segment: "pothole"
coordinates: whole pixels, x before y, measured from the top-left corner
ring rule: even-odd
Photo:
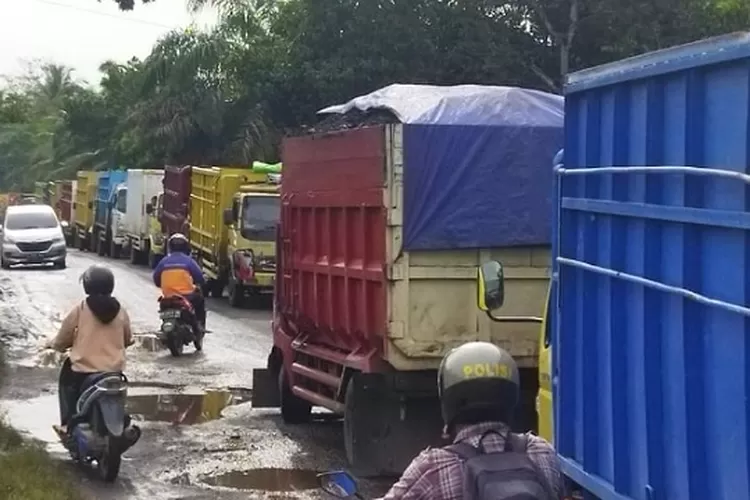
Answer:
[[[201,477],[200,481],[207,485],[246,490],[281,491],[291,491],[310,490],[318,488],[317,472],[310,470],[296,469],[261,468],[241,471],[234,471]]]
[[[222,410],[226,407],[248,401],[250,397],[246,390],[208,390],[199,392],[173,393],[129,394],[127,400],[127,409],[134,420],[168,422],[178,425],[186,425],[197,424],[220,418]]]

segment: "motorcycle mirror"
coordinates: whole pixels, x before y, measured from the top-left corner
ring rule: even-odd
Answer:
[[[358,490],[357,483],[354,477],[346,471],[335,471],[318,474],[317,476],[321,489],[332,496],[339,498],[348,498],[357,494]]]

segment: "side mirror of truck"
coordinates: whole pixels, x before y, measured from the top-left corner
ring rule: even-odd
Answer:
[[[150,216],[151,215],[154,213],[154,208],[152,204],[151,203],[147,203],[145,207],[145,213]]]
[[[223,221],[226,226],[231,225],[234,221],[234,214],[232,208],[227,208],[229,209],[224,209],[223,214]]]
[[[478,308],[483,311],[488,312],[498,309],[504,304],[504,272],[502,264],[497,261],[488,261],[480,266],[478,272],[477,287],[478,293],[477,300]]]

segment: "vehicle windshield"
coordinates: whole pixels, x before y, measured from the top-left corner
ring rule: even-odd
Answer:
[[[5,221],[5,229],[10,230],[39,229],[54,228],[58,226],[58,222],[55,216],[52,212],[31,212],[27,213],[23,213],[7,214]]]
[[[275,241],[276,237],[276,226],[280,217],[280,198],[271,196],[247,196],[243,198],[241,235],[248,240],[265,241]]]

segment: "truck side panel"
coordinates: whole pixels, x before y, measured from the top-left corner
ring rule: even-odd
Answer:
[[[163,171],[155,169],[128,169],[127,186],[128,186],[127,197],[127,204],[126,225],[128,233],[133,236],[144,237],[148,235],[149,225],[149,221],[146,212],[146,204],[149,203],[152,197],[158,195],[162,188]]]
[[[72,191],[72,181],[56,181],[56,194],[55,207],[60,220],[71,222]]]
[[[170,165],[165,166],[163,184],[164,188],[163,207],[161,217],[162,229],[166,236],[179,232],[188,234],[187,224],[191,187],[191,177],[192,167],[188,166],[175,166]]]
[[[75,210],[75,222],[78,227],[85,230],[93,225],[93,205],[95,198],[97,183],[97,179],[98,173],[90,171],[79,171],[77,175]]]
[[[228,230],[223,221],[223,210],[231,207],[233,195],[246,180],[246,174],[251,173],[246,169],[242,169],[218,167],[202,168],[194,167],[192,174],[190,201],[190,240],[192,246],[212,256],[218,256],[225,251],[228,238]]]
[[[115,187],[119,184],[127,181],[127,171],[117,170],[109,170],[101,173],[98,179],[96,202],[95,219],[96,225],[103,228],[106,224],[107,211],[107,207]]]
[[[283,154],[285,170],[282,191],[281,251],[283,278],[280,309],[297,329],[313,334],[308,340],[340,350],[368,352],[368,356],[349,357],[345,364],[364,371],[377,371],[380,356],[398,370],[436,369],[440,359],[449,349],[468,340],[487,339],[502,345],[515,355],[522,366],[536,367],[538,325],[527,323],[494,323],[475,308],[477,264],[492,257],[506,262],[507,298],[504,315],[541,317],[549,276],[549,249],[545,247],[523,247],[495,249],[404,251],[402,246],[403,210],[403,176],[402,127],[396,126],[366,128],[321,136],[286,139]]]
[[[565,169],[559,175],[559,227],[555,265],[559,278],[553,316],[556,444],[567,475],[602,499],[687,500],[750,498],[750,308],[750,65],[750,35],[744,34],[703,42],[643,56],[571,76],[566,91]],[[618,171],[595,169],[622,165]]]

